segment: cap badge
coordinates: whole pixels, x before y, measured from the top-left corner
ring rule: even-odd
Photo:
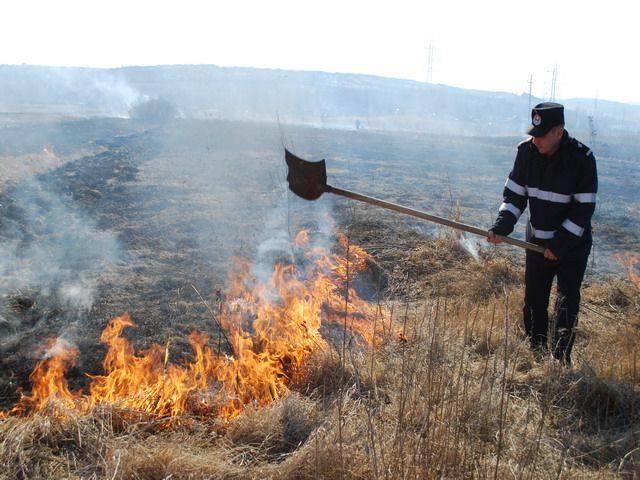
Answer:
[[[533,117],[532,122],[534,126],[538,126],[542,123],[542,119],[540,115],[537,112]]]

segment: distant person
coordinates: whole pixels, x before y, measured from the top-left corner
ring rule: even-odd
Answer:
[[[543,254],[527,250],[525,272],[525,293],[523,313],[524,327],[537,359],[542,359],[550,350],[554,357],[565,364],[571,364],[571,354],[579,310],[580,290],[592,244],[591,218],[595,209],[597,186],[597,173],[595,156],[589,148],[570,136],[564,127],[564,107],[559,103],[545,102],[535,106],[531,113],[532,123],[527,132],[531,137],[518,145],[514,166],[507,179],[497,220],[488,232],[487,241],[494,244],[502,243],[502,236],[509,236],[528,203],[529,215],[526,231],[527,241],[546,247]],[[548,311],[550,291],[554,277],[557,277],[557,298],[550,328]],[[551,345],[547,344],[550,329]]]

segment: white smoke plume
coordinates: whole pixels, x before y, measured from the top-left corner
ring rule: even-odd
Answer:
[[[472,238],[463,233],[459,238],[459,244],[478,262],[480,262],[479,248],[480,246],[478,239],[475,237]]]
[[[284,189],[276,207],[271,212],[266,220],[261,242],[259,242],[252,270],[252,274],[258,283],[266,285],[273,271],[274,264],[282,260],[294,263],[300,259],[295,258],[295,247],[294,242],[297,234],[304,229],[311,229],[310,248],[320,247],[329,251],[334,232],[334,224],[330,214],[330,201],[326,199],[310,202],[301,199]]]
[[[55,296],[60,303],[79,313],[91,309],[96,293],[96,275],[120,259],[120,248],[114,233],[98,229],[94,221],[78,210],[73,210],[66,206],[63,199],[36,180],[31,180],[12,190],[12,214],[10,218],[4,218],[0,238],[0,296],[23,289],[36,290],[47,296]]]
[[[42,356],[42,359],[47,359],[62,354],[62,353],[71,349],[77,348],[74,343],[63,336],[58,336],[52,346],[46,350]]]

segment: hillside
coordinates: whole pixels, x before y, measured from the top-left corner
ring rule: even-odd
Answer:
[[[498,135],[521,135],[528,122],[529,98],[525,93],[519,96],[507,93],[476,91],[410,81],[362,75],[241,68],[230,68],[203,65],[187,66],[128,67],[115,69],[63,68],[29,66],[0,66],[0,110],[7,112],[56,109],[70,113],[120,116],[127,115],[132,105],[150,98],[162,98],[172,103],[181,114],[188,117],[263,121],[274,122],[279,118],[282,123],[299,123],[329,127],[419,131],[435,134]],[[567,123],[584,138],[594,130],[607,134],[640,133],[640,107],[601,100],[562,99],[567,108]],[[542,100],[532,97],[531,105]]]

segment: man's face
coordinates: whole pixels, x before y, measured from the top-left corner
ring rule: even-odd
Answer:
[[[533,143],[541,154],[546,155],[552,155],[558,150],[564,131],[564,126],[555,126],[545,135],[540,137],[533,137]]]

